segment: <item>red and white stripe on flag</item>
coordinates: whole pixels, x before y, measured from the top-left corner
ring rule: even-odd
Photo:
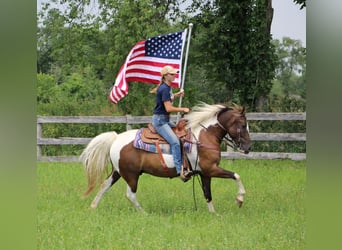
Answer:
[[[176,76],[175,81],[171,83],[173,87],[180,87],[182,64],[182,58],[183,50],[186,38],[187,29],[183,30],[183,31],[155,37],[136,43],[129,53],[124,64],[121,67],[109,95],[109,102],[116,103],[128,94],[128,82],[142,82],[154,84],[159,84],[161,78],[160,71],[164,66],[169,65],[180,71]]]

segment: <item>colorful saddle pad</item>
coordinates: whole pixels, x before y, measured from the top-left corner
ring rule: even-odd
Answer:
[[[155,144],[153,143],[145,143],[141,138],[142,131],[143,129],[142,128],[137,131],[136,136],[133,142],[133,146],[136,148],[144,150],[150,152],[157,153],[157,148]],[[171,154],[170,145],[168,144],[159,144],[160,148],[162,153],[167,154]],[[186,153],[190,153],[192,148],[192,143],[186,142],[185,142],[183,146]],[[190,140],[191,142],[191,137]]]

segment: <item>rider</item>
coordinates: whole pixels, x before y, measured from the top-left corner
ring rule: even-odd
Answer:
[[[161,69],[161,81],[157,88],[150,92],[156,92],[156,104],[153,113],[152,119],[152,123],[157,132],[170,144],[171,150],[173,157],[174,163],[177,173],[184,182],[190,179],[191,172],[183,168],[181,151],[179,138],[176,135],[171,128],[176,125],[170,121],[170,112],[181,112],[188,113],[190,110],[186,107],[174,107],[172,103],[175,97],[184,96],[184,91],[183,89],[176,93],[172,95],[171,84],[175,79],[175,75],[179,72],[171,66],[167,65]]]

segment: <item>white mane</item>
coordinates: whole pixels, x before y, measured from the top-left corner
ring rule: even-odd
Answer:
[[[210,105],[203,102],[202,101],[199,105],[195,106],[189,114],[185,117],[188,121],[187,125],[186,127],[190,129],[196,134],[197,130],[204,128],[200,125],[207,127],[216,123],[217,123],[217,116],[218,112],[227,107],[223,106],[225,105],[213,104],[215,105]]]

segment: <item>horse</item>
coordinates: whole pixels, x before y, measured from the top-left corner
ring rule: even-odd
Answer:
[[[240,177],[237,173],[224,169],[219,166],[221,155],[220,145],[223,140],[230,140],[239,151],[246,154],[250,151],[251,145],[247,120],[245,114],[245,108],[236,104],[229,106],[222,104],[216,104],[210,105],[205,103],[201,103],[196,106],[185,116],[186,122],[186,129],[191,132],[192,136],[190,142],[193,146],[190,152],[186,152],[185,154],[193,173],[200,176],[202,188],[207,204],[210,213],[215,211],[212,201],[211,186],[211,179],[214,177],[231,179],[235,180],[238,188],[238,192],[236,198],[236,202],[240,208],[243,204],[245,193],[245,189]],[[122,177],[126,181],[127,185],[126,197],[134,206],[137,211],[145,212],[138,201],[136,196],[137,192],[139,176],[144,173],[159,177],[168,178],[173,178],[178,176],[174,166],[172,155],[164,153],[162,155],[167,168],[167,172],[163,167],[158,153],[153,153],[138,149],[132,145],[139,129],[133,129],[119,134],[114,131],[106,132],[98,135],[91,140],[80,155],[80,160],[83,164],[88,180],[88,187],[83,197],[88,197],[93,190],[99,185],[99,191],[91,203],[90,208],[95,209],[98,205],[101,198],[106,191]],[[109,161],[111,163],[112,171],[107,178],[103,178],[105,170],[108,170]]]

